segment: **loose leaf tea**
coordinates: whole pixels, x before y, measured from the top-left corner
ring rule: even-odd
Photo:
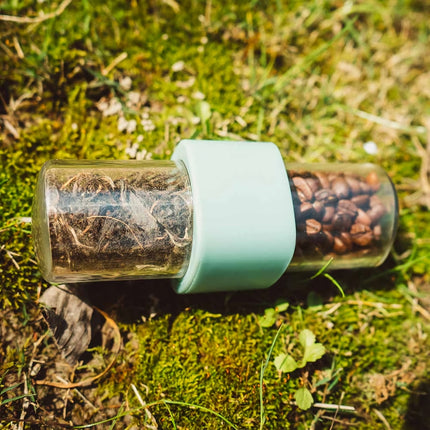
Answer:
[[[57,278],[63,276],[69,279],[75,275],[76,281],[112,278],[137,278],[182,277],[191,250],[192,230],[192,216],[191,195],[187,175],[183,167],[171,162],[158,162],[141,166],[90,167],[50,168],[46,173],[47,214],[52,256],[52,268]]]

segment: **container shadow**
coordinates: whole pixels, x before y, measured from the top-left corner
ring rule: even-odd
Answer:
[[[430,408],[430,379],[426,379],[421,381],[409,398],[408,407],[404,422],[403,430],[430,430],[429,410]]]
[[[169,314],[175,316],[187,308],[202,309],[214,313],[226,315],[235,313],[244,314],[264,312],[265,308],[270,307],[278,300],[286,301],[293,305],[307,306],[310,302],[310,297],[316,298],[322,303],[328,302],[341,293],[332,280],[323,275],[313,278],[314,272],[296,272],[288,271],[271,287],[263,290],[180,295],[174,292],[171,280],[159,279],[132,281],[100,282],[82,284],[89,299],[92,304],[114,314],[120,321],[125,323],[145,320],[152,315]],[[400,272],[396,263],[390,255],[380,267],[348,270],[328,271],[346,294],[353,294],[360,291],[367,290],[374,292],[389,291],[395,288],[399,281]],[[404,253],[413,246],[407,234],[407,227],[400,222],[398,234],[394,246],[398,254]]]
[[[306,307],[316,296],[321,303],[328,302],[341,293],[331,280],[323,276],[312,279],[313,273],[287,273],[271,287],[263,290],[191,294],[183,295],[175,293],[169,280],[151,280],[89,283],[85,285],[85,293],[90,303],[104,310],[123,323],[130,323],[144,320],[156,315],[169,314],[174,318],[185,309],[200,309],[213,313],[225,315],[236,314],[262,313],[268,307],[280,300],[289,302],[293,306],[299,306]],[[379,268],[359,270],[331,272],[331,275],[347,295],[365,289],[373,291],[386,291],[395,288],[396,281],[393,275],[393,262],[389,261]]]

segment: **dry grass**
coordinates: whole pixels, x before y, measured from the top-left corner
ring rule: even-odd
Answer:
[[[0,302],[2,306],[0,329],[0,427],[13,429],[66,428],[103,421],[96,428],[222,428],[230,423],[239,428],[259,428],[261,397],[267,419],[263,428],[364,429],[428,429],[427,411],[429,403],[429,303],[430,223],[429,215],[430,87],[429,7],[416,1],[298,2],[152,1],[56,2],[5,1],[0,7],[0,158]],[[384,166],[397,186],[400,202],[400,229],[392,254],[382,268],[332,274],[347,296],[342,299],[329,279],[320,276],[309,281],[310,274],[291,274],[267,291],[190,297],[173,295],[167,283],[153,281],[123,285],[95,285],[88,289],[92,302],[116,318],[125,346],[111,371],[94,386],[63,389],[37,385],[36,381],[49,376],[66,385],[94,375],[109,363],[109,350],[97,345],[78,368],[69,368],[61,361],[35,301],[46,286],[36,267],[27,224],[36,174],[43,162],[52,158],[169,158],[174,145],[182,138],[271,140],[278,145],[287,161],[373,162]],[[298,372],[280,376],[270,360],[261,386],[260,371],[280,322],[287,323],[273,350],[275,355],[295,342],[302,329],[312,330],[328,352],[324,358]],[[319,404],[355,406],[356,414],[312,408],[305,413],[292,404],[292,395],[300,387],[307,387]],[[258,317],[278,302],[291,303],[287,311],[278,312],[272,328],[261,328]],[[369,142],[375,142],[377,153],[365,152]]]

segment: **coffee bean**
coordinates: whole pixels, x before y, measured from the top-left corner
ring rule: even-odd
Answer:
[[[361,209],[358,209],[357,211],[357,215],[355,221],[358,223],[370,226],[372,222],[372,220],[366,212]]]
[[[373,233],[369,226],[367,226],[363,224],[356,223],[351,226],[351,231],[350,229],[351,236],[353,243],[361,247],[364,247],[370,245],[373,239]]]
[[[332,190],[323,188],[315,193],[315,199],[322,202],[323,204],[328,205],[334,205],[337,201],[338,199]]]
[[[314,177],[308,177],[310,178],[306,178],[306,181],[313,194],[321,188],[320,183],[318,179]]]
[[[334,242],[334,238],[332,234],[328,231],[324,231],[324,229],[321,236],[323,237],[324,241],[325,248],[328,250],[331,250],[333,246]]]
[[[305,199],[299,197],[301,201],[312,200],[314,194],[311,188],[305,178],[298,176],[292,177],[292,181],[296,189],[298,194],[300,193],[304,198]]]
[[[325,208],[324,215],[321,221],[324,223],[330,223],[333,218],[334,214],[335,214],[336,210],[334,206],[326,206]]]
[[[334,238],[333,247],[333,251],[337,254],[344,254],[350,250],[351,249],[351,245],[350,241],[346,240],[345,242],[345,238],[343,238],[339,236],[335,236]]]
[[[353,244],[351,236],[348,232],[341,232],[339,235],[339,237],[343,242],[349,252],[352,248]]]
[[[376,195],[372,195],[369,199],[369,204],[371,208],[375,207],[376,206],[383,205],[381,199]]]
[[[350,231],[351,235],[353,236],[364,233],[370,231],[370,228],[367,226],[363,224],[359,223],[356,223],[352,225]]]
[[[349,214],[341,211],[339,212],[340,211],[336,212],[332,220],[332,223],[333,229],[340,232],[349,230],[352,224],[352,216]]]
[[[331,223],[325,223],[323,224],[322,225],[322,229],[325,233],[326,232],[332,233],[334,231],[333,224]]]
[[[376,173],[362,177],[346,173],[304,172],[289,172],[291,179],[291,186],[297,225],[296,257],[319,260],[322,256],[337,255],[354,256],[358,258],[362,255],[368,254],[376,247],[382,236],[382,227],[380,220],[386,212],[386,208],[376,193],[380,186],[379,179]]]
[[[304,220],[315,217],[315,210],[313,204],[309,202],[305,202],[301,204],[300,204],[299,208],[298,215],[299,220]]]
[[[308,235],[315,235],[319,233],[321,231],[322,227],[321,223],[316,220],[311,218],[311,219],[306,220],[306,230],[305,230]]]
[[[353,237],[353,239],[352,239],[355,244],[362,247],[363,248],[372,244],[373,238],[373,233],[370,231],[366,232],[368,233],[364,233],[358,236]]]
[[[325,214],[325,207],[323,203],[319,201],[315,201],[313,204],[314,213],[314,217],[319,221],[321,221]]]
[[[301,190],[297,190],[297,196],[300,203],[303,202],[308,202],[309,200],[307,196],[306,198],[306,196]]]
[[[352,201],[343,199],[339,200],[338,204],[337,208],[338,206],[339,211],[341,211],[348,214],[353,218],[356,216],[357,212],[357,208],[355,204]]]
[[[339,199],[345,199],[349,197],[350,191],[349,187],[346,181],[342,176],[341,176],[336,177],[332,182],[332,189],[335,194],[338,198]]]
[[[371,220],[373,225],[379,221],[383,216],[386,212],[385,208],[382,204],[372,207],[368,212],[367,210],[367,215],[369,216]]]
[[[373,192],[377,192],[379,190],[380,186],[380,181],[378,176],[376,172],[373,171],[369,173],[366,178],[366,183],[369,185]]]
[[[368,184],[364,182],[360,182],[360,185],[361,193],[366,194],[370,194],[372,190],[371,191],[371,187]]]
[[[359,194],[361,195],[357,195],[351,198],[351,201],[358,207],[363,209],[369,206],[369,201],[370,199],[368,195],[366,194]]]
[[[374,239],[378,241],[381,239],[382,233],[382,228],[380,224],[377,224],[373,229]]]
[[[328,189],[330,186],[330,182],[327,175],[325,173],[321,172],[316,172],[315,175],[318,179],[322,188],[324,189]]]
[[[357,178],[349,176],[345,176],[345,180],[347,183],[350,189],[351,195],[354,196],[358,195],[361,191],[360,185],[360,181]]]
[[[385,207],[380,199],[377,195],[372,195],[370,198],[370,210],[367,211],[367,215],[371,218],[372,222],[372,224],[374,224],[379,221],[386,212],[386,211]]]

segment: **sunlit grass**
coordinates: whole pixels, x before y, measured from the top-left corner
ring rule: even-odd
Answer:
[[[55,19],[41,19],[56,10],[61,3],[6,0],[0,6],[0,15],[32,18],[31,22],[0,21],[0,248],[0,298],[2,322],[0,326],[0,422],[7,427],[13,422],[33,428],[73,427],[126,428],[150,426],[146,409],[161,428],[312,428],[388,429],[426,428],[425,405],[429,383],[429,276],[430,258],[429,173],[430,51],[428,46],[430,10],[418,2],[328,2],[184,1],[163,0],[120,2],[115,0],[71,2]],[[183,138],[267,140],[278,145],[286,161],[319,162],[372,162],[384,166],[398,190],[400,205],[399,232],[392,254],[381,268],[327,273],[329,265],[316,274],[289,274],[267,291],[247,293],[176,296],[167,283],[91,287],[90,295],[120,326],[125,346],[110,373],[93,387],[67,392],[30,384],[33,380],[64,371],[34,303],[45,286],[35,263],[28,225],[18,220],[31,217],[31,202],[37,171],[50,158],[169,158],[176,143]],[[288,375],[278,373],[272,360],[305,329],[312,331],[328,352],[320,360]],[[293,394],[300,388],[307,387],[318,404],[354,406],[355,414],[311,408],[305,412],[296,407]],[[259,325],[266,309],[272,309],[270,323]],[[377,153],[365,150],[372,141]]]

